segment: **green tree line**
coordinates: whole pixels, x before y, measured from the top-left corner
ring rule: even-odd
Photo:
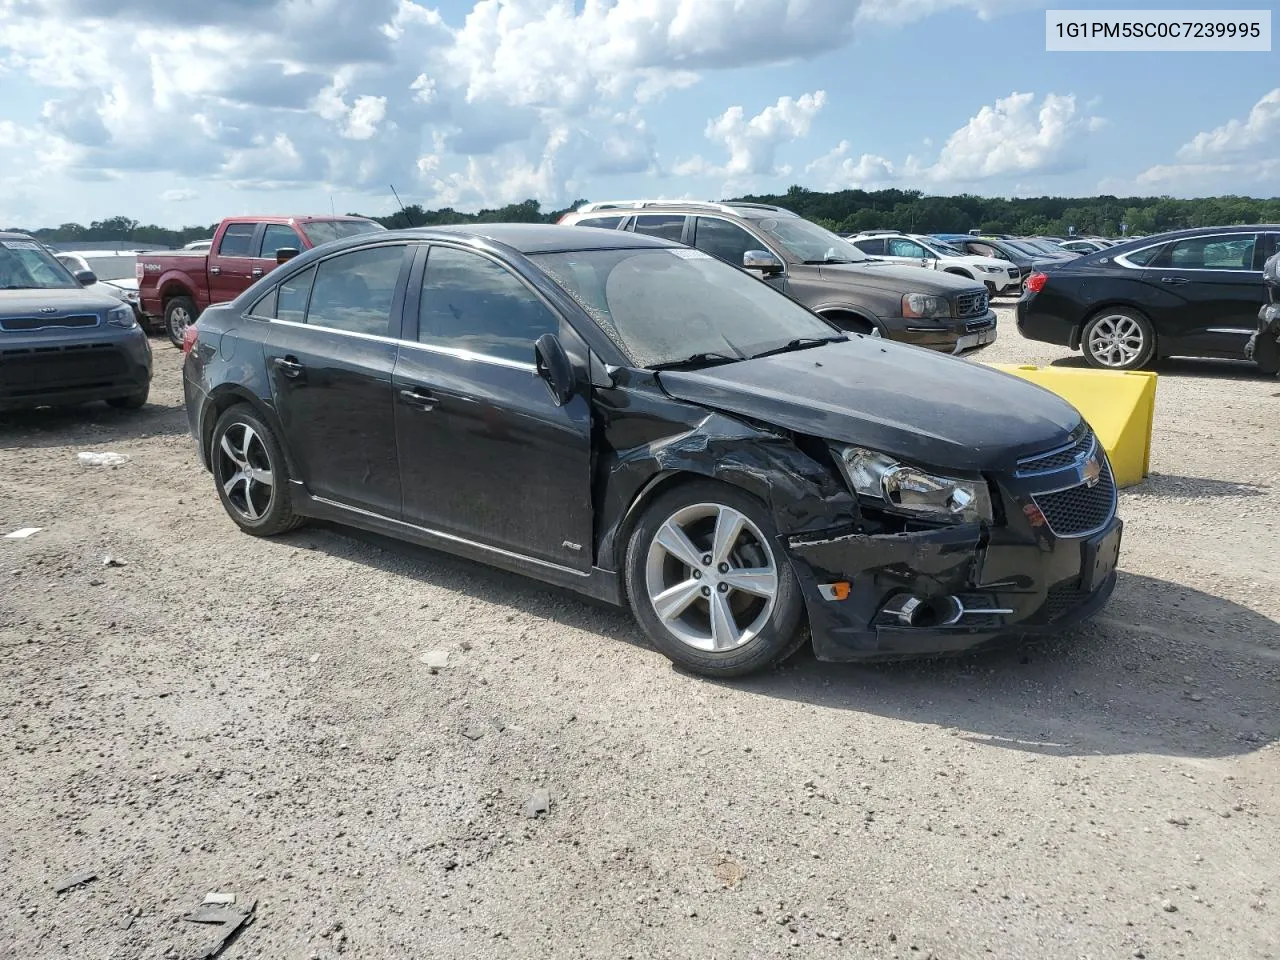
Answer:
[[[1117,237],[1123,234],[1144,235],[1185,228],[1256,223],[1280,223],[1280,197],[1268,199],[1228,196],[1182,200],[1168,197],[996,198],[973,195],[929,196],[917,191],[903,190],[818,192],[794,185],[783,194],[746,196],[739,199],[780,205],[840,233],[872,229],[897,229],[917,233],[966,232],[975,228],[988,233],[1065,236],[1069,233]],[[171,229],[119,216],[88,224],[65,223],[57,227],[22,230],[40,239],[55,243],[116,241],[176,247],[214,234],[216,224]],[[567,208],[544,212],[538,200],[532,200],[468,214],[449,208],[430,210],[415,204],[388,216],[370,218],[389,228],[496,222],[555,222],[564,212],[586,202],[580,199]]]

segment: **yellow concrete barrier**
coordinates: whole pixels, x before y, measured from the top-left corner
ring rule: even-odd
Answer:
[[[1091,426],[1107,451],[1118,487],[1125,487],[1139,483],[1149,474],[1157,375],[1149,372],[1123,372],[1024,365],[990,364],[994,368],[1013,374],[1048,389],[1071,403]]]

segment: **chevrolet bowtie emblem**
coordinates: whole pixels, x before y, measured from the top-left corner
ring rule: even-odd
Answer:
[[[1095,457],[1089,459],[1082,467],[1083,480],[1086,485],[1091,488],[1095,487],[1100,480],[1101,472],[1101,465],[1098,459]]]

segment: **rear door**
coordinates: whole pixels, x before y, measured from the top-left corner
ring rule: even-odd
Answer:
[[[1257,313],[1266,298],[1259,259],[1263,245],[1258,234],[1246,231],[1185,238],[1167,244],[1144,271],[1144,281],[1161,291],[1155,296],[1166,305],[1155,318],[1158,334],[1163,340],[1162,355],[1186,355],[1242,359],[1246,342],[1257,327]]]
[[[253,222],[229,222],[226,226],[217,243],[208,256],[207,265],[210,303],[220,303],[232,300],[251,285],[256,278],[251,274],[256,264],[256,252],[260,225]]]
[[[399,468],[396,452],[394,395],[392,382],[411,245],[403,243],[385,243],[342,252],[289,277],[279,285],[272,315],[276,318],[263,345],[274,398],[286,440],[305,487],[317,497],[398,519],[401,507]]]
[[[296,230],[288,224],[268,223],[263,225],[255,252],[255,261],[251,268],[251,282],[277,267],[276,255],[278,249],[291,248],[300,252],[307,249]]]
[[[593,563],[591,472],[591,412],[588,398],[577,394],[565,406],[557,407],[534,365],[534,341],[544,333],[556,333],[570,350],[576,332],[510,267],[478,251],[433,244],[413,281],[406,309],[406,338],[395,373],[396,402],[395,417],[403,484],[404,520],[430,530],[584,573]]]

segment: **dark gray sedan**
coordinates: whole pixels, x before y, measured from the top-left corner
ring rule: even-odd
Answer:
[[[0,411],[101,400],[118,407],[139,408],[146,403],[152,374],[151,349],[130,305],[116,297],[84,289],[97,281],[89,270],[73,275],[40,243],[27,235],[0,232]]]

